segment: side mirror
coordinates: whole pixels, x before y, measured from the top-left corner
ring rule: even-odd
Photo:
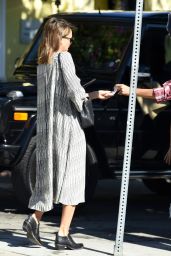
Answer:
[[[12,98],[13,100],[19,98],[23,97],[24,96],[22,92],[20,91],[15,90],[17,91],[12,91],[8,92],[6,96],[9,98]]]

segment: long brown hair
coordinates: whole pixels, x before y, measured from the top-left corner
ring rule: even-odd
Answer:
[[[54,17],[48,19],[44,26],[43,35],[43,37],[38,50],[38,64],[50,64],[51,62],[52,57],[53,53],[57,51],[59,48],[62,37],[67,36],[71,30],[73,30],[76,28],[72,24],[63,19],[58,19]]]

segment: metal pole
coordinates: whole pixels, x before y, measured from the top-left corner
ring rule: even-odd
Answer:
[[[131,158],[132,146],[134,126],[135,113],[136,101],[136,95],[137,81],[139,65],[139,55],[140,51],[141,33],[142,24],[143,4],[144,0],[136,0],[136,7],[135,22],[134,31],[133,52],[132,65],[131,70],[130,89],[129,104],[128,109],[127,124],[125,144],[124,159],[123,166],[122,181],[121,188],[120,201],[118,217],[118,222],[117,226],[116,239],[114,249],[114,256],[123,256],[123,246],[124,232],[126,215],[126,211],[128,192],[129,178]]]

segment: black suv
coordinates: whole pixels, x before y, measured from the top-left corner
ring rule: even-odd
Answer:
[[[36,78],[37,52],[42,33],[43,23],[36,35],[28,51],[17,61],[14,73],[16,81],[3,83],[0,84],[0,165],[2,170],[7,169],[12,170],[12,180],[17,197],[26,205],[35,183],[36,161]],[[87,92],[99,89],[112,89],[115,83],[124,83],[129,84],[131,68],[134,22],[135,12],[104,12],[100,13],[88,13],[58,14],[54,16],[64,18],[76,25],[77,29],[74,42],[70,50],[75,62],[77,73],[83,84],[92,79],[96,78],[96,82],[86,87]],[[137,98],[135,125],[130,178],[141,178],[150,189],[159,193],[169,193],[171,189],[171,173],[170,166],[166,165],[163,160],[169,146],[171,110],[169,105],[158,105],[153,101]],[[128,107],[128,97],[116,95],[105,102],[97,100],[93,101],[95,117],[95,126],[85,130],[87,142],[87,167],[86,194],[87,200],[92,197],[98,178],[121,178],[122,170]],[[166,31],[168,13],[143,13],[143,22],[138,87],[156,87],[171,78],[171,40]]]

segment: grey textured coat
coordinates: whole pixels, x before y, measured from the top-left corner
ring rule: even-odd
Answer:
[[[86,94],[78,78],[75,73],[75,67],[70,53],[66,52],[62,52],[60,55],[60,64],[59,61],[59,55],[57,52],[54,56],[52,64],[46,64],[38,65],[37,72],[38,91],[37,110],[37,147],[36,145],[37,156],[36,185],[29,202],[29,208],[44,212],[53,209],[53,204],[61,203],[67,205],[76,205],[81,202],[85,202],[85,170],[86,148],[85,136],[78,119],[78,114],[82,109],[83,102],[86,98]]]

